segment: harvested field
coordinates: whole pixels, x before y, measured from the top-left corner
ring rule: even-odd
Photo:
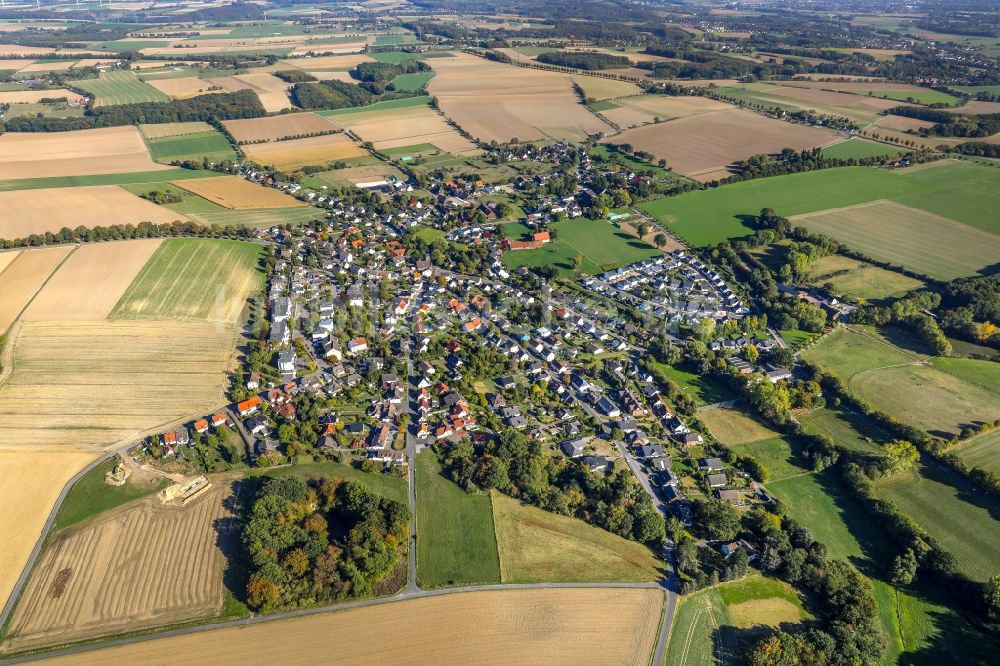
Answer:
[[[572,81],[583,89],[586,98],[592,98],[598,101],[614,98],[640,94],[643,90],[634,83],[591,76],[581,75],[572,77]]]
[[[12,621],[4,649],[12,652],[214,616],[221,610],[223,599],[222,579],[224,556],[216,541],[233,537],[233,523],[227,501],[232,489],[229,483],[218,483],[187,506],[164,506],[154,496],[126,505],[56,535],[47,546],[33,571]]]
[[[793,223],[834,238],[857,250],[878,258],[940,279],[949,280],[974,274],[983,267],[994,264],[1000,254],[1000,236],[927,212],[885,200],[850,207],[817,212],[793,217]]]
[[[135,438],[149,430],[156,429],[193,414],[206,413],[224,403],[225,371],[232,361],[237,335],[235,329],[208,322],[118,321],[24,322],[12,340],[14,362],[11,377],[0,389],[0,456],[7,450],[76,448],[93,450]]]
[[[0,302],[0,334],[7,331],[56,268],[76,248],[72,246],[57,246],[52,248],[24,250],[6,266],[2,274],[3,293]]]
[[[877,127],[902,131],[906,131],[910,130],[915,131],[932,127],[934,123],[917,119],[893,115],[887,115],[875,122]]]
[[[29,46],[12,44],[0,44],[0,57],[21,56],[42,56],[52,54],[55,50],[51,48]]]
[[[674,120],[713,111],[729,110],[733,107],[727,103],[704,97],[692,97],[656,95],[644,95],[617,100],[615,104],[620,106],[600,113],[621,127],[630,127],[653,122],[658,118],[662,120]]]
[[[94,459],[94,453],[75,451],[8,451],[0,451],[0,504],[6,508],[0,515],[0,531],[3,535],[3,546],[0,550],[0,598],[5,603],[22,571],[62,488],[76,473]]]
[[[234,92],[242,90],[251,90],[256,93],[266,111],[270,113],[293,107],[286,91],[293,85],[265,72],[256,72],[239,75],[213,78],[207,80],[210,84],[218,86],[229,92]]]
[[[212,131],[214,128],[206,122],[195,121],[191,122],[183,122],[139,125],[139,129],[145,138],[149,139],[165,138],[176,136],[181,136]]]
[[[351,131],[364,141],[371,141],[378,150],[404,147],[422,144],[431,144],[446,152],[459,153],[477,148],[447,124],[441,116],[425,104],[401,107],[393,107],[368,111],[361,110],[336,114],[328,117],[329,121]]]
[[[0,92],[0,104],[36,103],[43,99],[56,98],[60,98],[64,97],[70,100],[80,99],[80,94],[64,89],[60,88],[58,89],[10,91]]]
[[[0,136],[0,180],[48,177],[146,172],[170,168],[153,162],[136,127],[118,127],[50,133],[6,133]]]
[[[238,176],[226,175],[211,178],[177,181],[172,184],[229,209],[259,209],[301,207],[308,205],[280,191],[250,182]]]
[[[996,102],[974,101],[970,101],[964,105],[953,109],[948,109],[948,111],[973,115],[992,114],[996,114],[1000,113],[1000,103]]]
[[[65,320],[104,320],[136,276],[161,244],[161,238],[83,245],[70,255],[35,298],[22,317],[26,321]]]
[[[319,614],[284,622],[270,622],[243,628],[221,629],[66,656],[52,661],[56,664],[83,664],[134,663],[174,665],[179,654],[197,654],[205,663],[236,662],[250,666],[275,664],[313,664],[330,658],[331,636],[351,636],[335,645],[338,664],[470,663],[535,664],[542,654],[548,664],[647,664],[654,646],[663,602],[663,592],[655,589],[587,588],[576,589],[484,591],[396,602],[371,607]]]
[[[280,61],[281,64],[305,70],[349,70],[364,62],[374,62],[373,58],[363,54],[350,54],[326,56],[316,56],[300,58],[291,58]]]
[[[440,109],[467,132],[483,141],[538,140],[545,138],[580,140],[590,134],[613,131],[608,125],[580,104],[569,76],[540,70],[524,69],[493,62],[463,53],[456,53],[454,57],[435,59],[431,65],[438,74],[428,83],[428,92],[438,99]]]
[[[191,319],[236,324],[248,298],[257,294],[263,288],[263,246],[238,241],[198,239],[168,239],[163,242],[119,300],[111,314],[114,319]]]
[[[606,139],[605,143],[630,143],[666,160],[675,171],[703,182],[717,177],[719,170],[734,162],[757,154],[778,152],[784,148],[802,149],[825,146],[838,140],[836,135],[828,131],[764,117],[752,112],[739,109],[732,109],[693,116],[666,123],[643,126]]]
[[[287,138],[329,131],[336,129],[332,123],[323,117],[311,112],[303,112],[262,118],[233,120],[223,121],[223,125],[238,143],[279,141]]]
[[[211,80],[203,80],[194,76],[159,79],[147,79],[146,83],[162,93],[172,98],[181,99],[211,92],[224,92]]]
[[[309,165],[325,164],[330,162],[358,157],[369,154],[363,148],[344,133],[339,133],[306,138],[255,144],[242,146],[249,159],[284,170],[294,170]]]
[[[0,209],[5,212],[0,224],[0,238],[14,239],[47,232],[58,232],[64,227],[72,229],[82,225],[88,227],[105,226],[112,222],[118,224],[137,224],[141,222],[168,223],[177,220],[186,220],[184,216],[139,197],[115,185],[56,188],[47,189],[42,197],[34,190],[20,190],[0,193]]]
[[[11,250],[0,252],[0,274],[2,274],[5,268],[13,262],[21,252],[20,250]]]

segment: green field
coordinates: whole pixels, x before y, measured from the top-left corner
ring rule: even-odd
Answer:
[[[762,208],[771,207],[780,215],[791,216],[883,200],[888,200],[946,217],[966,225],[1000,234],[1000,221],[981,212],[996,206],[997,194],[1000,190],[1000,171],[970,163],[953,161],[895,171],[865,167],[844,167],[754,180],[642,203],[638,207],[667,225],[673,231],[695,245],[704,246],[750,235],[754,232],[752,221]]]
[[[798,593],[790,585],[778,580],[754,575],[741,580],[722,584],[684,597],[677,609],[664,664],[689,666],[743,664],[749,648],[767,632],[766,627],[778,626],[786,623],[797,623],[809,616]]]
[[[114,458],[99,464],[80,478],[69,491],[59,509],[49,534],[51,534],[133,500],[141,498],[158,491],[168,484],[167,480],[161,478],[149,485],[135,486],[130,478],[123,486],[112,486],[105,482],[105,473],[114,468]]]
[[[119,105],[124,104],[147,102],[164,102],[169,101],[168,96],[137,78],[133,72],[127,71],[110,71],[101,73],[97,79],[82,80],[74,81],[73,85],[93,95],[95,99],[95,106]]]
[[[974,437],[950,450],[969,465],[989,471],[1000,474],[1000,429],[996,429]]]
[[[501,579],[505,583],[576,582],[638,582],[659,580],[663,575],[663,563],[655,558],[647,547],[570,517],[549,513],[494,491],[492,496],[496,541],[499,550]]]
[[[938,369],[961,378],[973,384],[997,394],[997,399],[1000,400],[1000,363],[984,360],[936,357],[931,360],[932,365]]]
[[[198,178],[218,177],[218,173],[206,170],[172,169],[156,170],[158,171],[94,175],[20,179],[0,181],[0,192],[30,189],[40,189],[102,185],[155,184]]]
[[[699,418],[719,443],[731,447],[774,438],[779,434],[768,426],[745,412],[732,408],[724,407],[715,409],[710,409],[699,412]]]
[[[199,319],[211,321],[230,321],[230,316],[241,311],[246,298],[259,292],[264,284],[263,260],[267,249],[263,246],[239,241],[207,239],[167,239],[159,247],[127,289],[111,313],[111,318],[132,319]]]
[[[404,61],[425,59],[429,54],[412,53],[400,51],[387,51],[389,52],[369,53],[370,57],[379,62],[397,64]]]
[[[200,214],[218,212],[226,212],[230,210],[170,183],[123,184],[122,188],[134,194],[140,195],[152,192],[159,192],[168,193],[181,198],[181,202],[165,204],[164,207],[186,215],[191,214]]]
[[[660,363],[649,357],[646,362],[651,374],[657,375],[661,381],[669,380],[678,384],[684,394],[692,398],[697,404],[702,406],[732,400],[737,396],[726,386],[710,377],[699,375],[686,369]]]
[[[391,82],[395,87],[397,91],[412,92],[416,92],[422,89],[434,76],[435,72],[431,71],[429,72],[420,72],[409,74],[402,74],[395,77]]]
[[[440,465],[434,452],[426,450],[416,458],[417,507],[418,538],[417,543],[417,576],[420,586],[429,588],[458,586],[476,584],[492,584],[500,582],[500,567],[490,494],[484,493],[468,493],[442,475]]]
[[[807,464],[800,456],[801,444],[797,441],[782,437],[776,437],[769,439],[756,441],[729,447],[739,455],[747,455],[757,460],[767,470],[767,478],[772,481],[778,481],[804,473],[803,470],[807,468]]]
[[[226,160],[235,160],[237,156],[227,139],[215,129],[211,131],[179,136],[158,138],[146,140],[151,154],[156,161],[167,163],[188,160],[200,161],[204,158],[214,162],[220,162]]]
[[[353,113],[406,108],[425,105],[430,103],[430,97],[426,96],[411,97],[379,102],[366,106],[343,108],[344,109],[325,110],[317,111],[318,115],[326,117],[342,115]]]
[[[384,497],[407,504],[407,482],[405,478],[377,473],[365,473],[351,466],[331,461],[315,463],[297,463],[290,466],[250,470],[248,477],[268,477],[277,478],[293,476],[305,479],[332,479],[338,481],[357,481],[363,483]]]
[[[852,138],[846,141],[826,147],[821,149],[821,153],[824,157],[840,159],[857,159],[887,155],[897,155],[905,150],[885,144],[858,138]]]
[[[857,94],[883,98],[926,105],[935,104],[955,105],[960,102],[960,99],[952,95],[932,89],[923,89],[915,91],[905,90],[886,90],[877,88],[877,84],[873,84],[871,90],[851,90]],[[834,83],[831,88],[837,88]]]
[[[596,112],[606,111],[611,109],[620,108],[620,105],[610,100],[605,100],[592,103],[588,105],[590,109]]]
[[[534,267],[554,266],[564,273],[571,272],[573,257],[582,256],[581,271],[590,274],[597,274],[621,265],[625,265],[658,255],[660,251],[602,220],[578,218],[550,224],[550,229],[557,231],[558,239],[537,249],[522,250],[505,253],[503,257],[504,266],[512,270],[522,266]]]
[[[263,228],[290,223],[296,225],[308,223],[323,218],[324,214],[322,210],[312,207],[303,207],[249,210],[230,210],[219,206],[219,210],[190,211],[184,212],[188,217],[205,225],[217,224],[221,226],[240,225]],[[167,207],[178,210],[171,205]]]
[[[880,451],[879,441],[886,439],[885,434],[879,433],[862,414],[832,407],[816,409],[797,417],[806,432],[810,434],[823,434],[831,438],[837,444],[851,450],[863,453],[876,453]]]
[[[848,298],[870,301],[900,296],[911,290],[923,288],[926,283],[908,276],[881,268],[872,264],[840,255],[828,255],[813,262],[809,268],[809,280],[811,284],[822,287],[827,284],[832,285],[834,292]]]
[[[1000,507],[1000,501],[989,497],[971,487],[955,473],[941,468],[924,466],[878,482],[876,486],[878,495],[894,502],[899,509],[910,516],[956,558],[959,570],[973,580],[983,582],[993,575],[1000,574],[1000,523],[996,520]]]

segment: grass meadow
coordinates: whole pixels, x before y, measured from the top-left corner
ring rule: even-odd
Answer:
[[[648,369],[662,381],[668,380],[677,383],[684,394],[692,398],[701,406],[732,400],[737,397],[728,387],[708,376],[699,375],[684,368],[660,363],[651,358],[646,360]]]
[[[851,138],[846,141],[822,148],[820,153],[825,157],[839,159],[859,159],[889,155],[897,155],[903,153],[904,149],[885,144],[858,138]]]
[[[216,130],[194,134],[150,139],[146,139],[151,154],[156,161],[167,163],[174,161],[195,160],[207,159],[213,162],[236,159],[236,154],[225,137]]]
[[[810,267],[809,281],[816,286],[832,285],[834,291],[848,298],[861,299],[868,301],[876,301],[887,298],[900,296],[911,290],[923,288],[927,283],[908,276],[881,268],[872,264],[840,255],[829,255],[816,260]]]
[[[965,442],[950,450],[969,465],[1000,474],[1000,429],[996,429],[977,436]]]
[[[886,438],[884,433],[879,433],[863,414],[831,407],[812,410],[797,417],[806,432],[810,434],[823,434],[831,438],[836,443],[848,449],[862,453],[878,453],[881,448],[878,441]]]
[[[214,177],[219,176],[216,172],[205,170],[192,170],[176,168],[145,172],[75,176],[62,176],[42,178],[31,178],[0,181],[0,192],[23,190],[106,185],[155,184],[184,180]]]
[[[417,542],[417,577],[421,586],[431,588],[500,583],[500,565],[493,519],[493,512],[490,495],[486,493],[468,493],[444,476],[436,456],[432,451],[425,450],[416,458],[416,465],[418,537]]]

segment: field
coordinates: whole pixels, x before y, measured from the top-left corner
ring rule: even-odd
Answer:
[[[887,155],[897,155],[905,150],[885,144],[858,138],[853,138],[824,148],[821,152],[824,157],[842,159],[857,159]]]
[[[90,175],[46,177],[38,177],[0,181],[0,192],[6,192],[30,189],[35,190],[69,187],[81,187],[101,185],[156,185],[175,180],[187,180],[217,176],[215,172],[200,170],[189,170],[157,165],[157,171],[136,172]]]
[[[185,507],[164,506],[154,497],[127,505],[53,537],[36,565],[14,614],[4,650],[17,651],[213,616],[220,611],[223,600],[222,576],[224,557],[217,541],[232,538],[224,526],[229,524],[226,499],[231,493],[231,485],[222,482]]]
[[[729,109],[709,113],[705,113],[664,123],[643,126],[606,139],[605,143],[628,143],[639,147],[666,161],[676,172],[703,182],[727,176],[726,167],[735,161],[764,153],[775,153],[785,148],[801,149],[826,146],[836,141],[835,135],[824,130],[780,121],[741,109]]]
[[[803,473],[804,464],[797,454],[798,447],[795,442],[785,438],[750,416],[735,409],[720,408],[699,412],[699,417],[717,440],[738,455],[749,456],[757,460],[767,471],[767,479],[776,481]]]
[[[265,110],[269,113],[275,113],[293,107],[286,91],[293,85],[278,78],[267,72],[252,72],[252,73],[206,79],[206,83],[220,87],[229,92],[234,92],[242,90],[251,90],[256,94]]]
[[[647,664],[655,643],[664,595],[657,589],[565,589],[561,590],[512,590],[477,592],[388,603],[372,607],[317,614],[285,622],[269,622],[247,627],[221,629],[67,656],[52,663],[82,666],[120,662],[173,665],[179,654],[196,654],[207,663],[236,662],[250,666],[280,663],[316,663],[330,658],[330,636],[351,636],[351,640],[337,641],[336,659],[339,664],[412,663],[416,656],[428,663],[490,663],[521,664],[534,663],[542,654],[549,663]],[[287,647],[294,643],[296,652],[291,658]]]
[[[26,250],[21,252],[6,267],[1,274],[3,286],[3,297],[0,301],[0,333],[6,332],[53,272],[68,255],[73,250],[73,246],[60,246],[50,248]]]
[[[983,360],[956,358],[935,357],[931,361],[932,365],[938,369],[961,378],[980,387],[1000,394],[1000,363],[995,363]]]
[[[420,72],[411,74],[401,74],[394,78],[391,83],[394,85],[397,91],[416,92],[420,90],[433,78],[435,72]]]
[[[242,147],[249,159],[284,170],[295,170],[305,166],[322,164],[367,155],[366,150],[343,133],[305,138],[247,145]]]
[[[803,226],[813,232],[826,235],[868,255],[943,280],[973,275],[983,268],[994,264],[1000,253],[1000,236],[964,225],[943,217],[889,201],[877,201],[848,207],[791,217],[793,226]]]
[[[379,160],[372,164],[366,164],[321,172],[313,175],[320,185],[327,185],[342,186],[348,184],[355,185],[359,183],[382,181],[389,181],[394,178],[398,181],[405,181],[404,173],[392,165]]]
[[[151,139],[147,139],[151,154],[155,160],[166,163],[188,160],[200,161],[204,158],[214,162],[236,159],[236,154],[225,137],[215,129],[201,133]]]
[[[233,174],[209,178],[179,181],[173,184],[223,207],[230,209],[261,209],[303,207],[308,205],[278,190],[253,183]]]
[[[710,377],[696,374],[683,366],[672,366],[649,359],[647,364],[651,372],[659,376],[662,381],[673,381],[679,386],[684,394],[691,398],[700,406],[722,402],[734,399],[736,395],[725,385]]]
[[[454,57],[434,59],[431,64],[437,74],[428,85],[428,92],[438,99],[440,109],[467,132],[482,141],[508,141],[514,138],[524,141],[540,140],[544,138],[580,140],[599,132],[610,132],[612,128],[580,104],[569,77],[557,73],[531,69],[524,69],[493,62],[464,53],[456,53]]]
[[[558,232],[558,239],[545,245],[541,248],[508,252],[503,257],[504,264],[509,270],[522,266],[554,266],[564,273],[571,271],[571,263],[574,257],[582,256],[581,271],[591,274],[597,274],[614,267],[635,262],[660,254],[655,248],[614,227],[608,221],[579,218],[555,223],[549,227]]]
[[[969,465],[1000,474],[1000,428],[977,436],[965,442],[950,450]]]
[[[663,563],[656,559],[647,547],[592,526],[576,519],[547,512],[519,502],[498,492],[492,492],[493,520],[495,524],[499,551],[501,580],[506,583],[562,582],[627,582],[655,581],[662,577]]]
[[[834,292],[849,298],[863,299],[868,301],[900,296],[911,290],[923,288],[926,283],[901,274],[886,270],[871,264],[839,255],[830,255],[814,261],[810,266],[809,279],[812,284],[821,286],[832,283]]]
[[[81,96],[77,93],[61,88],[57,89],[5,91],[0,92],[0,104],[21,104],[36,103],[44,99],[55,99],[65,97],[70,100],[75,100]]]
[[[314,113],[304,112],[262,118],[230,120],[223,121],[223,125],[238,143],[265,141],[277,141],[290,137],[305,135],[320,132],[328,132],[336,128],[330,122],[321,116]]]
[[[617,108],[602,111],[602,115],[616,124],[624,128],[651,123],[658,119],[665,121],[696,116],[712,112],[732,109],[731,105],[705,97],[694,96],[639,95],[613,101]]]
[[[869,421],[860,414],[830,407],[817,409],[797,416],[805,432],[812,434],[823,434],[833,439],[835,443],[852,450],[864,453],[877,453],[881,448],[877,442],[882,439],[886,439],[886,435],[877,431]]]
[[[211,92],[222,92],[212,80],[204,80],[194,76],[186,76],[160,79],[154,79],[144,78],[145,83],[173,99],[181,99]]]
[[[0,180],[99,174],[112,174],[150,171],[167,168],[152,161],[140,134],[135,127],[114,127],[97,129],[49,133],[6,133],[0,136]]]
[[[583,89],[586,98],[599,101],[614,98],[640,94],[642,90],[634,83],[592,76],[581,75],[572,77],[572,81]]]
[[[248,298],[257,294],[263,288],[263,246],[236,241],[197,239],[167,239],[156,251],[117,303],[110,316],[119,319],[193,319],[236,324]]]
[[[104,320],[136,276],[161,244],[160,238],[97,244],[88,244],[78,247],[66,260],[36,296],[22,316],[25,321]],[[115,270],[106,270],[111,265]]]
[[[719,442],[728,446],[735,446],[773,438],[779,435],[761,422],[737,410],[728,408],[718,408],[699,412],[699,418]]]
[[[421,587],[443,587],[500,582],[500,567],[490,494],[483,493],[468,493],[443,476],[435,454],[424,450],[417,458],[417,520],[420,537],[417,542],[418,579]]]
[[[74,81],[74,86],[91,93],[94,97],[94,106],[116,105],[149,102],[164,102],[169,100],[167,95],[139,79],[133,72],[125,71],[109,71],[101,73],[97,79],[80,80]]]
[[[881,481],[876,484],[878,496],[891,500],[905,513],[909,515],[947,550],[955,556],[960,571],[976,581],[985,582],[989,577],[1000,573],[1000,525],[994,518],[1000,506],[997,501],[975,491],[950,471],[926,466]]]
[[[848,167],[794,174],[739,183],[712,190],[691,192],[678,196],[639,204],[640,208],[667,225],[673,231],[695,245],[703,246],[753,234],[750,218],[770,206],[780,215],[793,216],[884,200],[889,200],[959,222],[969,227],[1000,233],[993,218],[981,214],[995,203],[995,192],[1000,185],[1000,175],[997,170],[964,162],[945,160],[894,172],[864,167]]]
[[[364,141],[371,141],[377,150],[390,149],[425,144],[431,144],[447,153],[459,153],[474,150],[475,146],[445,122],[443,118],[419,98],[411,104],[401,105],[378,105],[338,111],[327,115],[327,119],[339,126],[351,131]]]
[[[13,374],[0,388],[0,454],[9,449],[95,449],[138,437],[149,430],[214,409],[224,402],[225,371],[232,359],[237,333],[232,329],[205,322],[58,321],[24,323],[12,341],[14,358]]]
[[[197,134],[212,131],[213,127],[206,122],[196,121],[190,122],[181,122],[169,123],[147,124],[139,125],[140,131],[145,138],[150,139],[156,139]]]
[[[115,185],[89,187],[55,188],[46,190],[43,195],[36,191],[26,190],[0,192],[0,209],[5,212],[0,224],[0,238],[25,238],[32,234],[42,234],[46,232],[57,232],[64,228],[107,226],[112,221],[117,224],[137,224],[144,221],[160,224],[185,219],[184,216],[134,195]]]
[[[223,226],[230,225],[244,225],[250,227],[268,227],[287,224],[299,225],[323,218],[323,212],[316,208],[309,206],[303,207],[266,209],[244,210],[230,210],[224,209],[218,210],[188,213],[188,217],[205,225],[218,224]]]
[[[95,457],[93,453],[74,451],[42,451],[20,450],[0,452],[0,476],[4,481],[0,486],[0,502],[6,509],[0,516],[0,528],[4,536],[3,546],[0,550],[0,600],[6,602],[29,557],[31,551],[40,537],[43,526],[56,500],[66,483]]]
[[[947,365],[928,364],[919,357],[908,354],[886,342],[850,329],[842,329],[834,332],[803,354],[804,358],[821,366],[846,382],[852,391],[870,402],[877,408],[907,423],[927,430],[933,434],[945,436],[956,433],[962,425],[983,420],[992,421],[1000,417],[1000,411],[995,378],[991,385],[969,382]],[[986,364],[987,372],[995,376],[989,361],[966,360],[967,364]],[[965,376],[974,371],[962,366]]]
[[[876,120],[881,112],[898,104],[897,102],[812,87],[813,83],[796,81],[785,84],[759,83],[721,88],[719,92],[728,97],[751,103],[762,104],[768,107],[778,107],[791,111],[808,111],[835,116],[845,117],[858,123],[866,125]],[[817,85],[830,86],[835,84],[814,84]]]
[[[783,582],[755,575],[692,594],[683,598],[677,609],[666,656],[666,664],[682,664],[689,666],[742,663],[742,657],[753,643],[758,640],[768,627],[776,627],[785,623],[797,623],[809,616],[803,608],[803,602],[794,588]]]

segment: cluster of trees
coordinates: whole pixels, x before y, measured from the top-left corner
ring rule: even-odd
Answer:
[[[165,190],[151,190],[151,191],[140,193],[139,196],[159,205],[163,205],[171,203],[178,203],[183,201],[183,197],[176,192]]]
[[[323,108],[334,109],[355,107],[369,105],[375,101],[375,94],[356,85],[339,81],[324,81],[296,83],[291,90],[291,100],[302,109]]]
[[[302,70],[281,70],[273,72],[274,75],[284,81],[291,83],[313,82],[318,80],[316,77]]]
[[[359,81],[384,85],[399,75],[430,71],[431,67],[421,60],[407,60],[399,63],[377,62],[368,62],[358,63],[351,75]]]
[[[547,64],[590,71],[598,71],[608,69],[629,67],[631,63],[627,57],[598,52],[557,50],[540,54],[535,58],[540,62]]]
[[[64,131],[138,124],[199,121],[213,121],[260,117],[267,114],[254,91],[244,90],[230,93],[207,94],[165,102],[149,102],[95,107],[87,110],[84,116],[73,118],[39,117],[17,117],[6,121],[6,130],[17,132],[43,132]]]
[[[973,138],[990,136],[1000,131],[1000,114],[969,115],[957,113],[951,113],[931,108],[903,105],[886,110],[887,114],[897,115],[927,121],[935,124],[929,128],[921,128],[919,133],[925,136],[930,134],[949,137],[968,137]]]
[[[941,292],[940,316],[940,324],[942,328],[961,338],[1000,349],[1000,329],[997,325],[1000,321],[1000,275],[989,275],[958,279],[946,285]]]
[[[499,435],[475,446],[467,440],[442,448],[439,452],[447,476],[467,490],[495,489],[525,502],[562,515],[574,516],[626,538],[636,540],[657,549],[662,544],[664,536],[664,521],[630,471],[618,471],[609,476],[594,474],[564,457],[554,457],[544,452],[539,441],[528,441],[523,433],[504,426],[495,414],[487,413],[480,417],[481,421]]]
[[[74,229],[65,227],[57,232],[46,232],[42,234],[32,234],[24,238],[8,239],[0,239],[0,249],[8,249],[18,247],[35,247],[67,243],[75,243],[167,237],[188,236],[250,240],[254,235],[254,230],[242,225],[203,225],[190,221],[175,221],[170,223],[155,224],[150,222],[141,222],[136,225],[129,224],[92,227],[79,226]]]
[[[307,483],[296,476],[266,480],[254,501],[242,533],[251,571],[246,590],[246,602],[253,610],[266,612],[371,595],[394,568],[407,541],[410,512],[404,504],[382,497],[358,481],[340,482],[329,479]]]
[[[952,346],[935,319],[925,313],[938,307],[941,302],[941,294],[926,290],[912,292],[884,307],[868,305],[857,308],[851,315],[853,323],[881,326],[892,324],[903,325],[916,334],[932,355],[945,356],[952,354]]]

